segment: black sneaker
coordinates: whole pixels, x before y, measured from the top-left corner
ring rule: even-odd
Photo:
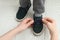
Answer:
[[[19,7],[19,9],[16,15],[16,19],[17,21],[21,21],[26,15],[31,5],[31,4],[26,7],[24,9],[23,7]]]
[[[34,20],[33,29],[33,34],[37,36],[40,35],[41,30],[42,32],[43,27],[42,16],[38,17],[34,16]]]

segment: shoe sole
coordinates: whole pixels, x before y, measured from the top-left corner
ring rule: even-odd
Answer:
[[[21,19],[17,19],[15,16],[15,18],[17,22],[20,22],[26,18],[27,14],[26,15],[25,17]]]
[[[42,35],[44,31],[44,26],[42,30],[40,33],[35,33],[33,30],[32,28],[32,31],[33,35],[38,36]]]
[[[20,19],[15,18],[17,22],[20,22],[26,18]]]

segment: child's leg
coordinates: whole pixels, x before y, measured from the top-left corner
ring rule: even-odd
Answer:
[[[44,6],[45,0],[33,0],[33,8],[35,15],[36,16],[37,16],[41,15],[44,11]]]
[[[16,19],[17,21],[21,21],[26,15],[31,5],[31,4],[30,0],[20,0],[20,5],[22,6],[20,6],[16,15]]]
[[[33,4],[34,16],[33,15],[34,21],[33,29],[34,33],[33,31],[34,35],[42,35],[40,33],[43,29],[43,25],[42,18],[42,14],[44,11],[44,4],[45,0],[33,0]]]
[[[27,7],[27,5],[31,4],[30,0],[20,0],[20,3],[21,7]]]

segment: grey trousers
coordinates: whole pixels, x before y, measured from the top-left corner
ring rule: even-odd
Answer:
[[[45,0],[33,0],[33,7],[35,17],[36,16],[40,16],[43,12],[44,14],[45,9],[44,6]],[[25,7],[30,4],[31,4],[31,1],[29,0],[20,0],[20,3],[21,7]]]

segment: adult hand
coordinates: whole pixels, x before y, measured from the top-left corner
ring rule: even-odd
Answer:
[[[20,31],[22,31],[26,29],[31,26],[34,22],[32,18],[27,18],[23,20],[17,27]]]
[[[46,17],[47,18],[43,18],[42,20],[45,25],[47,25],[48,30],[49,28],[50,33],[55,33],[56,31],[56,21],[54,19]]]

